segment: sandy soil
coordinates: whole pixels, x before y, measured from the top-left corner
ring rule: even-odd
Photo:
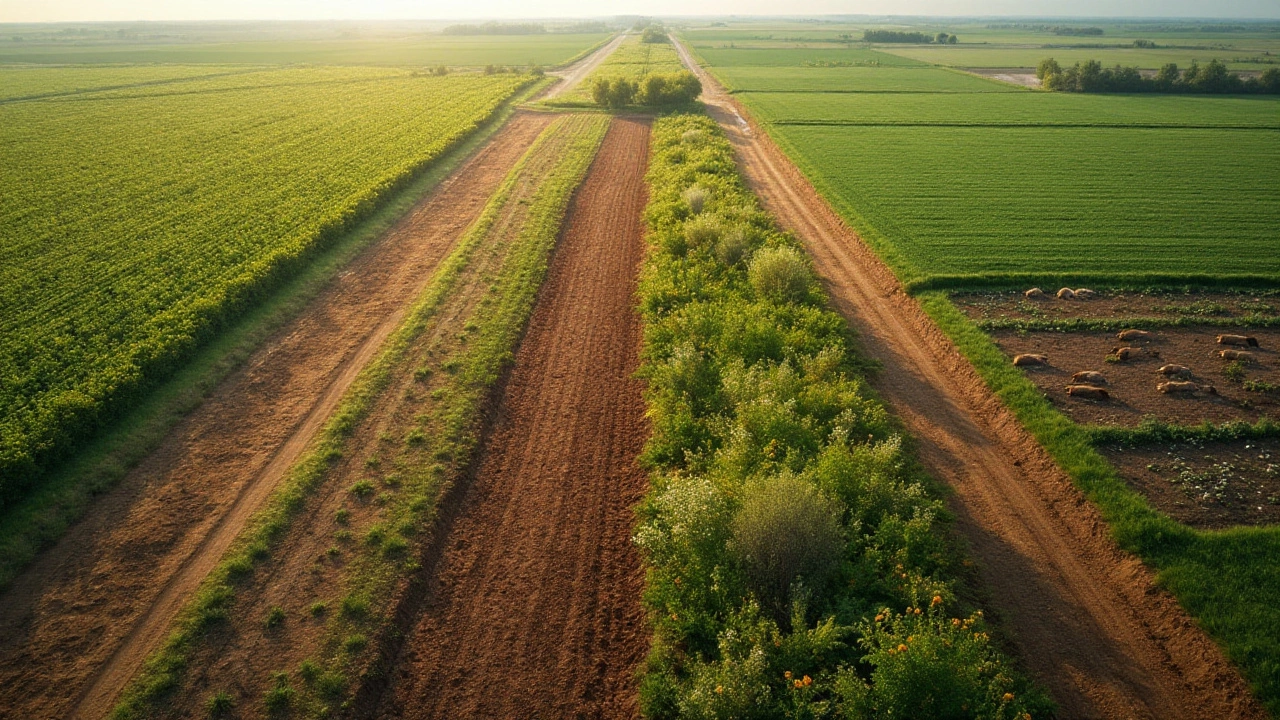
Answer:
[[[1048,355],[1049,366],[1026,368],[1026,374],[1060,410],[1079,423],[1134,426],[1148,415],[1167,421],[1192,426],[1206,420],[1221,422],[1236,420],[1254,422],[1263,417],[1280,418],[1280,392],[1250,392],[1223,372],[1230,363],[1216,355],[1224,347],[1215,343],[1216,335],[1226,332],[1256,336],[1262,347],[1248,349],[1257,361],[1244,366],[1244,379],[1280,384],[1280,329],[1216,328],[1193,328],[1152,329],[1152,341],[1145,343],[1119,342],[1113,332],[1031,332],[1024,335],[1003,331],[991,333],[996,344],[1011,357],[1021,353],[1038,353]],[[1165,364],[1178,364],[1192,369],[1192,382],[1213,386],[1218,394],[1197,393],[1191,396],[1161,394],[1155,387],[1167,379],[1154,371]],[[1101,371],[1108,381],[1109,401],[1085,400],[1067,396],[1064,389],[1073,373],[1084,370]],[[1109,362],[1104,359],[1118,345],[1142,345],[1159,355],[1125,362]]]
[[[643,179],[647,157],[648,125],[642,120],[616,119],[572,208],[560,245],[497,411],[497,420],[472,481],[441,529],[448,531],[420,608],[381,700],[365,710],[369,717],[448,718],[628,718],[636,716],[636,673],[648,646],[640,599],[644,575],[630,535],[634,520],[631,509],[647,488],[646,474],[634,463],[647,435],[641,382],[634,378],[640,343],[639,321],[632,308],[636,273],[643,254],[641,215],[646,200]]]
[[[965,72],[1008,83],[1030,88],[1040,88],[1041,84],[1035,73],[1034,69],[1026,68],[963,68]]]
[[[1280,440],[1272,438],[1224,443],[1173,444],[1156,447],[1124,448],[1102,448],[1102,452],[1114,463],[1129,484],[1147,497],[1153,505],[1183,523],[1202,529],[1214,529],[1240,525],[1280,524]]]
[[[1053,694],[1063,718],[1262,718],[1266,716],[1237,672],[1169,594],[1158,588],[1142,563],[1116,546],[1099,514],[989,390],[979,376],[865,244],[833,212],[774,144],[743,119],[743,111],[680,47],[685,63],[701,75],[708,108],[730,135],[749,181],[782,223],[806,242],[836,307],[860,333],[862,348],[885,366],[873,382],[917,439],[923,462],[955,491],[949,503],[978,563],[981,576],[1026,668]]]
[[[603,62],[611,54],[619,47],[626,38],[626,34],[620,34],[595,52],[563,70],[549,73],[562,79],[556,83],[534,100],[547,100],[554,99],[568,92],[574,88]]]
[[[364,252],[302,315],[285,327],[174,430],[161,446],[96,505],[92,512],[0,595],[0,705],[10,717],[101,717],[150,650],[161,640],[175,614],[324,421],[345,390],[402,315],[463,229],[470,224],[511,166],[552,118],[540,115],[517,115],[490,143],[430,195],[379,242]]]

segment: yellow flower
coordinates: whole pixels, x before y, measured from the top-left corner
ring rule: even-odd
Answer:
[[[879,614],[875,616],[875,621],[877,622],[881,622],[884,620],[884,616],[880,614]]]
[[[942,599],[940,595],[936,595],[932,598],[931,605],[934,606],[938,605],[942,603]]]
[[[1010,692],[1006,692],[1002,698],[1004,702],[1010,702],[1014,699],[1014,695]]]
[[[794,688],[798,689],[802,687],[803,685],[802,681],[800,680],[795,680],[793,684]]]
[[[951,623],[953,627],[956,627],[961,625],[961,621],[957,618],[953,618]]]
[[[787,670],[784,674],[784,678],[788,680],[792,679],[792,672]]]
[[[805,675],[802,681],[804,686],[808,686],[812,684],[812,680],[809,675]]]
[[[724,690],[722,685],[717,685],[714,691],[718,694],[722,694]]]
[[[908,648],[906,644],[900,644],[897,648],[898,652],[906,652]]]

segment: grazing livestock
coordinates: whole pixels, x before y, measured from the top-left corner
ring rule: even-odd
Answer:
[[[1078,384],[1074,384],[1066,386],[1066,391],[1069,396],[1098,400],[1109,400],[1109,395],[1108,391],[1102,388],[1090,385]]]
[[[1083,288],[1074,290],[1075,299],[1088,299],[1093,298],[1096,294],[1094,290]]]
[[[1191,369],[1185,366],[1174,364],[1166,364],[1157,370],[1156,373],[1172,377],[1180,377],[1185,378],[1191,376]]]
[[[1217,344],[1243,346],[1259,347],[1259,343],[1255,337],[1229,334],[1217,335]]]
[[[1057,298],[1067,300],[1075,298],[1075,293],[1072,289],[1064,287],[1060,289],[1057,293]]]
[[[1048,356],[1040,354],[1021,354],[1016,356],[1013,361],[1014,365],[1019,367],[1048,365]]]
[[[1106,385],[1108,383],[1103,374],[1095,371],[1082,371],[1072,374],[1072,383],[1083,383],[1093,385]]]
[[[1228,349],[1224,349],[1219,352],[1220,357],[1227,360],[1233,360],[1247,363],[1251,363],[1255,360],[1255,356],[1251,353],[1247,351]]]
[[[1216,389],[1210,385],[1199,385],[1193,382],[1170,381],[1170,382],[1161,383],[1157,385],[1157,390],[1162,393],[1169,394],[1193,394],[1197,392],[1203,392],[1210,395],[1217,395]]]
[[[1047,297],[1046,292],[1037,287],[1024,291],[1024,297],[1029,300],[1042,299]]]
[[[1127,361],[1131,359],[1142,357],[1159,357],[1159,352],[1148,348],[1128,346],[1130,347],[1114,347],[1110,355],[1120,361]]]
[[[1151,336],[1150,332],[1134,329],[1127,329],[1118,333],[1117,338],[1122,341],[1149,340]]]

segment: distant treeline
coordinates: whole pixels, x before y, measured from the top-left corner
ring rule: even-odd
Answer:
[[[1174,63],[1165,64],[1153,77],[1144,77],[1138,68],[1117,66],[1109,69],[1103,68],[1100,62],[1092,60],[1063,69],[1053,58],[1046,58],[1039,63],[1036,73],[1044,88],[1055,91],[1097,93],[1131,93],[1154,92],[1159,93],[1280,94],[1280,69],[1270,68],[1257,77],[1245,78],[1228,70],[1225,64],[1216,59],[1203,66],[1193,61],[1184,72]]]
[[[954,44],[958,42],[958,37],[947,33],[939,33],[932,35],[927,33],[883,30],[865,30],[862,38],[865,42],[888,43],[912,43],[925,44],[929,43],[948,44]]]
[[[613,29],[605,22],[583,22],[570,25],[553,27],[549,30],[545,25],[537,23],[508,23],[488,22],[483,24],[459,24],[446,27],[442,32],[446,35],[526,35],[545,34],[549,32],[558,33],[600,33],[609,32]]]
[[[1006,23],[1002,24],[991,24],[986,27],[990,29],[1013,29],[1037,32],[1047,32],[1063,36],[1099,36],[1104,35],[1104,29],[1097,27],[1082,27],[1019,23]]]

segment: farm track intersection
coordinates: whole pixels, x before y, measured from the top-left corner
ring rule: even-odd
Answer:
[[[1064,718],[1266,718],[1238,672],[1136,558],[1117,547],[1100,515],[998,399],[886,267],[834,213],[777,147],[745,118],[733,99],[678,45],[684,61],[703,80],[703,101],[733,142],[744,174],[767,208],[806,244],[835,306],[859,332],[862,350],[884,365],[873,383],[916,438],[924,465],[955,490],[950,502],[959,530],[979,562],[979,572],[1025,666],[1050,690]]]

